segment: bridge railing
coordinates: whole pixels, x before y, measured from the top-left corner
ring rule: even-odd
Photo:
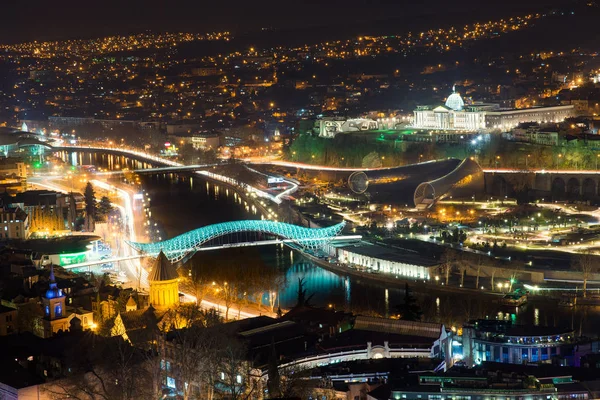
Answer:
[[[279,369],[294,368],[312,368],[317,366],[333,364],[334,363],[358,360],[364,360],[368,359],[368,348],[363,349],[343,351],[332,353],[323,353],[304,357],[279,365]],[[430,357],[430,349],[398,348],[396,349],[389,349],[390,358],[400,358],[404,357],[408,358],[425,357]],[[263,376],[266,376],[266,371]]]
[[[159,156],[149,153],[122,147],[116,147],[89,145],[83,145],[64,145],[60,148],[100,151],[111,151],[125,153],[148,161],[152,161],[174,167],[184,167],[185,164],[163,158]],[[247,192],[254,193],[259,197],[267,199],[277,204],[281,204],[282,200],[277,196],[272,195],[266,192],[252,186],[244,182],[241,182],[229,177],[211,172],[207,171],[196,171],[196,174],[203,175],[215,180],[223,182],[240,188]]]

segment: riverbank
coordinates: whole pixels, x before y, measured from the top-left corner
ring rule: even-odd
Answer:
[[[429,283],[425,281],[406,279],[388,275],[361,271],[338,264],[331,263],[319,258],[306,253],[301,254],[312,262],[325,269],[335,273],[349,275],[361,278],[372,283],[382,284],[383,283],[396,288],[403,288],[407,282],[414,291],[421,291],[447,293],[464,293],[472,295],[501,298],[507,293],[492,292],[480,289],[449,286],[441,284]]]

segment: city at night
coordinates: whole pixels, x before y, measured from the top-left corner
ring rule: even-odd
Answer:
[[[594,0],[446,1],[322,0],[204,3],[190,0],[81,2],[33,0],[3,4],[0,28],[0,400],[600,400],[600,32],[600,4]]]

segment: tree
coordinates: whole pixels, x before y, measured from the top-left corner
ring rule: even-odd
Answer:
[[[236,285],[228,282],[224,282],[223,285],[216,289],[218,297],[222,300],[224,305],[226,309],[225,318],[226,321],[229,320],[229,311],[231,307],[237,300],[238,293]]]
[[[37,326],[40,322],[43,315],[41,307],[35,302],[25,302],[27,303],[18,304],[17,322],[18,332],[36,332]]]
[[[441,258],[441,263],[444,271],[445,277],[445,285],[447,286],[449,283],[449,278],[454,265],[458,262],[459,258],[459,254],[453,249],[447,248],[443,254]]]
[[[78,215],[77,214],[76,202],[74,194],[71,192],[68,197],[69,202],[68,215],[68,228],[73,231],[77,230],[76,229]]]
[[[271,347],[271,352],[268,363],[268,380],[267,385],[270,397],[276,398],[281,396],[281,385],[279,371],[278,366],[278,362],[277,353],[274,342],[274,338],[272,338]]]
[[[587,283],[590,278],[592,273],[596,272],[598,269],[598,265],[596,257],[592,253],[588,248],[585,251],[574,256],[573,256],[572,260],[571,265],[573,269],[582,273],[583,287],[583,297],[587,297]]]
[[[85,189],[84,193],[85,209],[85,230],[92,233],[95,229],[95,223],[97,211],[97,207],[94,190],[92,184],[88,182]]]
[[[190,294],[195,297],[197,306],[201,306],[202,301],[212,288],[212,284],[214,277],[210,275],[209,268],[195,263],[194,258],[190,261],[189,268],[180,268],[180,284],[185,292]]]
[[[362,161],[362,167],[367,168],[378,168],[382,166],[382,161],[378,153],[374,151],[365,156]]]
[[[461,276],[460,277],[460,287],[464,287],[464,279],[468,266],[465,262],[458,264],[458,268]]]
[[[73,343],[64,355],[65,361],[63,366],[64,376],[45,389],[52,397],[97,400],[126,400],[136,398],[158,398],[159,383],[153,381],[158,366],[154,363],[146,364],[147,359],[143,350],[134,347],[120,336],[105,338],[82,332],[69,338]]]
[[[522,267],[521,263],[517,262],[513,262],[509,267],[510,267],[511,271],[509,282],[509,292],[512,292],[513,284],[517,282],[517,278],[521,273]]]
[[[405,283],[405,289],[404,302],[396,307],[400,315],[400,319],[410,321],[419,321],[421,318],[423,313],[414,296],[411,295],[410,289],[408,283]]]
[[[480,274],[481,268],[483,264],[483,258],[480,254],[477,259],[477,264],[476,262],[477,270],[475,289],[479,288],[479,284]],[[493,288],[492,289],[493,291]]]
[[[97,210],[97,204],[95,196],[95,192],[92,183],[88,182],[85,188],[84,193],[85,208],[86,214],[90,216],[95,218]]]
[[[209,394],[214,383],[214,374],[217,373],[219,350],[221,346],[220,339],[220,335],[216,332],[202,327],[194,326],[190,327],[171,331],[168,335],[169,340],[166,343],[164,359],[169,360],[174,374],[180,382],[188,383],[183,388],[183,398],[187,400],[191,398],[192,391],[194,386],[201,388],[205,387]],[[210,398],[210,394],[202,398]]]
[[[298,278],[297,302],[296,306],[299,307],[305,306],[309,306],[309,302],[313,295],[311,294],[307,299],[306,294],[306,289],[304,289],[305,283],[304,278]]]
[[[253,398],[260,388],[260,376],[255,374],[252,367],[252,363],[247,359],[247,349],[239,341],[234,338],[226,338],[225,335],[221,338],[228,339],[221,344],[219,353],[217,357],[218,365],[215,371],[220,371],[221,374],[219,387],[225,397],[231,400],[237,400]]]
[[[113,208],[112,204],[107,196],[102,196],[102,197],[97,207],[97,216],[103,220],[105,220],[110,212],[114,209]]]

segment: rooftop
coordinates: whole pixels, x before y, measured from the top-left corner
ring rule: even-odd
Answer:
[[[442,333],[443,325],[440,324],[414,321],[410,321],[391,319],[363,316],[357,316],[355,321],[354,328],[356,330],[363,330],[411,336],[422,337],[433,339],[438,339]]]
[[[177,278],[177,274],[171,262],[167,258],[163,252],[161,251],[155,261],[151,272],[148,277],[149,281],[166,281],[173,280]]]
[[[419,253],[406,250],[369,244],[362,242],[358,244],[340,247],[344,250],[370,257],[396,262],[427,267],[431,267],[439,265],[440,261]]]

